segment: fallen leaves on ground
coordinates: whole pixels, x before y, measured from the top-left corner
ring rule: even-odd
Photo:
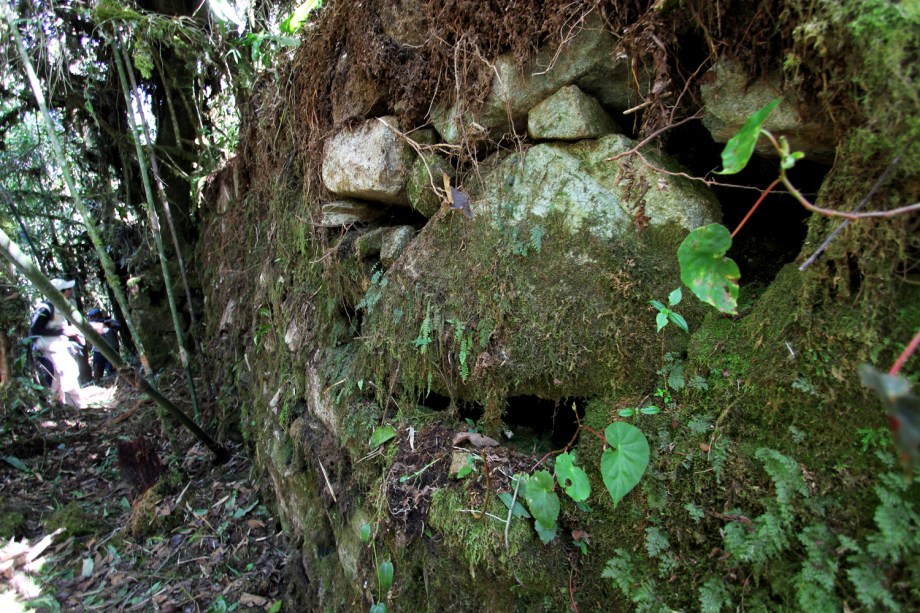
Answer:
[[[57,405],[49,409],[38,404],[20,403],[0,417],[4,443],[0,455],[0,509],[0,551],[0,609],[14,611],[27,607],[40,610],[127,611],[279,611],[285,554],[275,523],[250,475],[251,463],[238,447],[228,463],[214,468],[208,450],[183,437],[185,457],[175,458],[160,483],[141,495],[119,475],[116,443],[145,435],[155,442],[161,459],[168,458],[168,447],[160,435],[155,406],[120,388],[109,405],[79,409]]]

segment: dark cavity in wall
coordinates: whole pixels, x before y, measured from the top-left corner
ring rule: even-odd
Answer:
[[[521,452],[531,454],[540,454],[565,447],[576,435],[578,428],[578,421],[584,417],[584,409],[586,402],[581,399],[569,398],[558,401],[548,400],[533,396],[516,396],[507,399],[503,419],[506,432],[511,433],[510,444],[518,448]]]
[[[753,283],[769,284],[784,265],[793,261],[800,255],[807,232],[807,223],[810,213],[784,189],[782,185],[778,185],[765,199],[736,235],[728,255],[737,262],[741,273],[741,283],[745,285]],[[732,175],[715,175],[711,173],[722,168],[721,153],[725,144],[714,142],[701,121],[694,121],[672,129],[668,142],[668,152],[677,157],[690,171],[693,176],[714,180],[722,184],[709,186],[720,202],[723,214],[722,223],[733,233],[767,187],[779,177],[779,159],[762,157],[755,154],[742,172]],[[797,162],[796,167],[786,172],[790,180],[813,204],[830,166],[805,159]]]

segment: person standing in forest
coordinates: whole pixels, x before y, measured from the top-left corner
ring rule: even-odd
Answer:
[[[79,351],[84,341],[78,329],[59,312],[49,300],[45,299],[39,303],[30,323],[30,336],[34,337],[34,347],[51,362],[53,367],[52,392],[54,397],[65,404],[80,406],[80,366],[74,353]],[[55,278],[50,283],[69,300],[73,300],[75,281]]]
[[[100,308],[93,308],[87,314],[91,326],[106,340],[113,350],[117,353],[119,349],[119,342],[118,331],[120,327],[119,323],[112,318],[108,318]],[[115,371],[112,364],[95,345],[93,345],[92,356],[93,377],[96,384],[99,385],[104,376],[112,375]]]

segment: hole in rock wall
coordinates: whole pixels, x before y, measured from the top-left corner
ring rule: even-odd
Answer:
[[[450,406],[451,401],[449,397],[434,393],[435,392],[430,392],[419,400],[419,405],[432,410],[439,411],[447,410]]]
[[[807,223],[810,213],[785,191],[782,185],[778,185],[764,200],[738,233],[728,254],[739,265],[742,286],[753,283],[769,284],[784,265],[794,261],[801,251],[807,231]],[[709,187],[720,202],[723,214],[722,223],[731,231],[735,230],[767,187],[779,176],[779,159],[754,155],[745,169],[736,175],[711,175],[713,171],[721,169],[721,153],[725,144],[715,143],[701,121],[693,121],[671,130],[667,151],[676,157],[694,176],[712,178],[721,183],[740,187],[714,186]],[[787,174],[790,180],[811,202],[815,201],[819,189],[830,167],[822,163],[802,159]]]
[[[505,429],[513,434],[510,443],[524,453],[537,454],[565,447],[578,431],[578,420],[584,417],[584,408],[587,403],[581,399],[569,398],[559,401],[547,400],[534,396],[516,396],[507,399],[503,419]],[[573,402],[578,413],[577,418],[573,406]]]

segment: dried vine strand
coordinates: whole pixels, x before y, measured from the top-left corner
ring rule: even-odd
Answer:
[[[913,141],[911,138],[878,178],[859,204],[852,209],[851,213],[857,213],[865,207],[878,190],[887,180],[891,173],[900,161],[901,158]],[[851,220],[845,218],[837,227],[824,241],[812,255],[799,267],[799,271],[803,271],[816,261],[816,260],[836,237],[844,229],[851,223]]]

